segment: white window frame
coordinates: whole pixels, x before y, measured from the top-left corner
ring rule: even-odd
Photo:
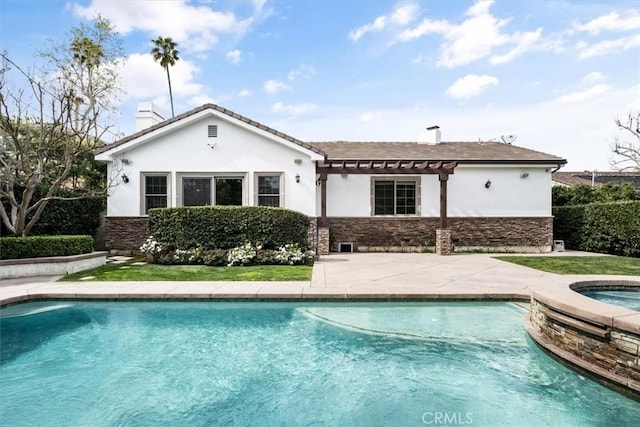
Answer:
[[[372,176],[370,186],[371,190],[370,201],[370,213],[372,217],[419,217],[421,214],[421,177],[417,176],[397,174],[398,175]],[[396,182],[415,182],[415,214],[388,214],[384,215],[375,213],[375,183],[382,181],[394,181],[394,213],[397,209],[396,201]]]
[[[248,201],[247,172],[178,172],[176,175],[176,185],[177,189],[176,194],[176,206],[183,207],[182,180],[184,178],[208,178],[212,180],[211,185],[211,198],[212,206],[216,206],[215,194],[216,190],[215,183],[216,178],[242,178],[242,206],[246,206]]]
[[[147,203],[146,184],[146,177],[166,177],[166,186],[167,190],[166,195],[166,207],[171,207],[171,172],[140,172],[140,195],[140,209],[141,215],[146,216],[148,215]]]
[[[283,172],[254,172],[254,206],[259,206],[259,198],[261,194],[259,192],[259,177],[279,177],[279,207],[284,207],[284,187]],[[276,196],[273,194],[268,195],[262,195],[265,196]]]

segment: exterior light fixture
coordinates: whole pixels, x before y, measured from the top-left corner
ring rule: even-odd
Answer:
[[[529,173],[528,172],[524,172],[520,174],[520,178],[524,179],[529,177]]]
[[[489,189],[491,186],[492,182],[489,180],[488,179],[485,183],[485,185],[484,185],[486,189]]]
[[[125,184],[129,183],[130,180],[129,177],[125,174],[122,175],[122,180]]]
[[[300,183],[300,175],[298,174],[297,173],[295,177],[296,183]]]

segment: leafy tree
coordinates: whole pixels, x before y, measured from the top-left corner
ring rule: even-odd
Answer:
[[[614,169],[625,171],[640,171],[640,110],[629,113],[626,120],[616,119],[615,122],[618,128],[626,132],[629,139],[621,139],[616,137],[612,148],[613,152],[617,155],[617,159],[612,160],[611,164]]]
[[[118,62],[122,55],[121,41],[108,20],[98,17],[89,26],[85,25],[73,29],[67,41],[59,45],[53,45],[42,54],[46,65],[39,73],[25,72],[4,53],[0,74],[0,187],[0,218],[9,232],[19,236],[27,236],[38,221],[50,200],[73,200],[105,192],[104,180],[96,178],[101,172],[92,170],[92,154],[110,128],[111,113],[115,113],[114,101],[118,92]],[[62,188],[74,187],[82,189],[70,197],[61,193]]]
[[[573,187],[554,186],[552,189],[552,205],[555,207],[560,206],[581,205],[599,202],[609,202],[635,200],[640,200],[640,191],[635,188],[633,184],[629,183],[610,183],[594,188],[587,184],[580,184]]]
[[[165,69],[167,75],[170,99],[172,116],[173,118],[175,116],[171,82],[170,77],[169,67],[174,65],[179,59],[179,51],[176,49],[178,44],[169,37],[165,38],[159,36],[157,39],[153,40],[154,46],[151,51],[154,61],[159,62],[162,68]]]

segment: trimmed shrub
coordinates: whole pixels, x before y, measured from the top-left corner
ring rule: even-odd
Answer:
[[[584,223],[585,205],[573,205],[571,206],[554,207],[552,211],[554,216],[553,223],[553,229],[554,239],[564,240],[566,248],[578,250],[582,248],[582,242]]]
[[[87,235],[94,236],[100,224],[102,215],[106,207],[106,199],[103,197],[88,197],[83,199],[73,200],[53,200],[48,203],[41,217],[32,230],[31,235]]]
[[[93,240],[91,236],[31,236],[29,237],[6,237],[0,238],[0,259],[14,259],[44,257],[63,256],[75,255],[93,252]]]
[[[627,201],[623,202],[603,203],[594,203],[586,205],[557,207],[553,209],[554,217],[554,238],[563,239],[568,248],[582,250],[626,256],[640,257],[640,201]]]
[[[187,250],[193,248],[230,249],[239,247],[248,242],[266,249],[277,249],[286,244],[296,244],[305,250],[308,246],[307,236],[310,220],[305,214],[283,208],[244,206],[206,206],[202,207],[186,207],[155,209],[149,210],[149,224],[150,232],[157,241],[170,248]]]
[[[76,200],[53,200],[49,201],[38,221],[31,230],[30,235],[87,235],[94,236],[100,225],[102,214],[106,208],[106,197],[87,197]],[[82,194],[72,189],[61,189],[57,192],[57,196],[72,197]],[[8,229],[0,221],[0,234],[4,236],[9,235]],[[35,203],[42,195],[43,189],[37,189],[33,199]],[[6,200],[2,200],[6,210],[10,211],[10,205]],[[17,188],[16,192],[23,191]],[[21,198],[18,193],[17,200]]]

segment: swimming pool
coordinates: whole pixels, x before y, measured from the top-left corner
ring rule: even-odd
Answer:
[[[553,361],[532,343],[521,324],[525,309],[513,303],[415,303],[181,302],[58,302],[19,304],[1,309],[0,376],[1,424],[14,426],[29,425],[399,425],[451,424],[494,425],[609,425],[635,425],[640,417],[640,404],[580,376]]]
[[[598,290],[580,292],[584,295],[606,303],[622,306],[636,311],[640,311],[640,290],[633,290],[628,290],[620,291]]]

